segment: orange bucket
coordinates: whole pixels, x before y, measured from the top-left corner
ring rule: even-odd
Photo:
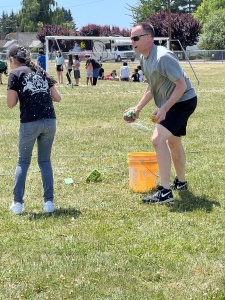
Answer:
[[[158,170],[158,166],[156,154],[155,152],[132,152],[128,154],[129,176],[129,183],[130,189],[131,189],[135,192],[147,192],[155,188],[156,188],[158,174],[157,176]]]

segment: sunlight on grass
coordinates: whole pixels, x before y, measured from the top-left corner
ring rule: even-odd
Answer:
[[[127,156],[129,152],[154,151],[151,141],[153,126],[149,117],[156,107],[151,102],[140,115],[140,122],[148,127],[148,131],[125,124],[122,117],[124,110],[137,103],[146,87],[146,83],[136,83],[99,81],[96,87],[85,86],[84,63],[81,63],[81,82],[79,87],[72,88],[65,85],[57,85],[62,95],[62,102],[55,104],[57,119],[57,131],[52,156],[55,181],[55,192],[56,212],[47,216],[43,211],[42,188],[41,177],[37,162],[37,152],[34,148],[32,162],[27,176],[25,199],[25,212],[20,216],[15,216],[8,212],[12,197],[14,171],[17,160],[17,142],[19,126],[19,107],[10,110],[6,106],[6,77],[0,87],[1,128],[1,151],[0,178],[1,183],[0,238],[0,299],[116,299],[144,300],[225,299],[225,275],[224,243],[225,213],[224,197],[225,165],[224,152],[225,144],[223,124],[225,120],[224,105],[225,67],[221,64],[194,64],[193,66],[200,81],[199,88],[188,63],[183,65],[197,89],[199,102],[196,111],[190,119],[184,143],[187,157],[187,179],[189,183],[189,191],[174,192],[175,202],[164,206],[151,206],[142,204],[141,199],[143,195],[129,191],[128,167]],[[86,177],[94,169],[99,169],[104,181],[96,183],[86,183]],[[104,63],[105,73],[110,73],[115,68],[119,74],[120,63],[110,64]],[[72,178],[75,184],[66,184],[64,178]],[[52,75],[56,75],[52,64],[51,69]],[[132,69],[137,65],[130,63]]]

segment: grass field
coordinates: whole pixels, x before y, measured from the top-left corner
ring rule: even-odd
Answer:
[[[62,102],[55,104],[57,119],[57,133],[52,154],[55,182],[55,195],[56,211],[51,215],[44,214],[43,207],[41,178],[37,163],[35,150],[27,178],[24,211],[23,215],[15,216],[9,212],[12,196],[14,171],[17,160],[17,140],[19,125],[19,106],[11,110],[6,107],[6,78],[3,74],[3,83],[0,87],[1,132],[0,137],[1,152],[0,167],[1,202],[0,213],[0,299],[40,299],[125,300],[165,300],[208,299],[225,300],[225,207],[224,202],[225,196],[225,140],[224,136],[225,112],[225,66],[221,64],[193,64],[200,83],[199,88],[188,64],[184,64],[184,68],[191,78],[197,90],[199,102],[196,111],[190,119],[186,137],[184,141],[187,157],[187,179],[189,183],[189,191],[174,193],[175,199],[174,203],[162,206],[151,206],[141,203],[142,194],[132,192],[129,188],[127,153],[134,151],[154,151],[150,141],[151,131],[138,131],[124,122],[122,116],[125,109],[137,103],[146,87],[146,83],[135,83],[99,81],[97,87],[85,86],[84,63],[81,64],[82,76],[80,86],[72,88],[65,85],[57,85],[62,95]],[[140,114],[140,121],[153,129],[149,116],[155,108],[152,101]],[[95,167],[102,173],[103,182],[86,184],[85,178]],[[120,63],[114,64],[104,63],[105,74],[115,69],[119,72]],[[72,178],[75,184],[69,185],[65,183],[64,178]],[[55,72],[51,65],[51,71],[56,79]]]

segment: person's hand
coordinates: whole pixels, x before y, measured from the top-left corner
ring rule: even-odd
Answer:
[[[154,111],[152,115],[150,117],[152,121],[153,122],[158,124],[165,119],[166,115],[166,109],[165,111],[164,107],[162,107]]]
[[[123,117],[126,122],[131,123],[135,122],[137,118],[138,120],[139,116],[139,111],[135,108],[137,107],[132,107],[124,111],[124,113]],[[134,113],[133,115],[131,112],[131,117],[127,116],[127,113],[133,111]]]

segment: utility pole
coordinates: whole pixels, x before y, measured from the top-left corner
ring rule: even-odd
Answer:
[[[168,0],[168,30],[169,44],[170,47],[170,40],[172,39],[171,34],[171,13],[170,4],[170,0]]]

